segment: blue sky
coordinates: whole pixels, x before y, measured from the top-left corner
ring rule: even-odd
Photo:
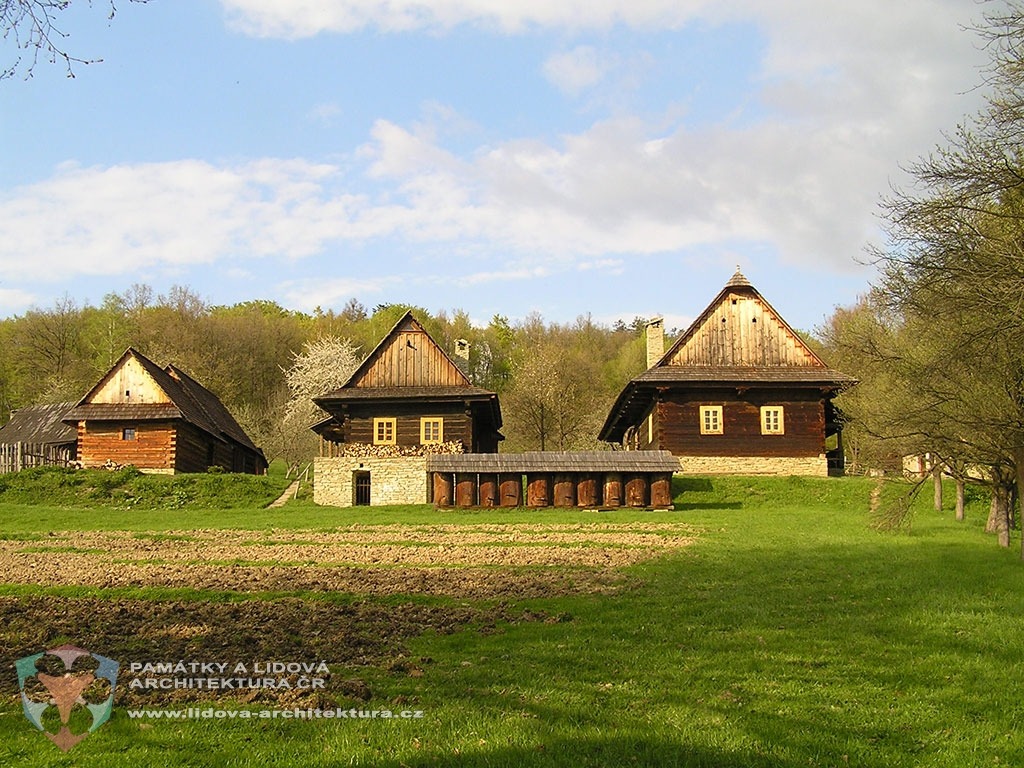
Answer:
[[[48,305],[66,294],[83,304],[142,281],[158,291],[184,283],[215,304],[267,298],[294,309],[340,308],[353,297],[368,305],[403,301],[434,311],[463,309],[482,324],[497,312],[516,319],[537,311],[548,321],[570,322],[583,313],[603,322],[660,314],[678,328],[700,313],[738,266],[794,326],[809,329],[866,289],[872,273],[863,263],[867,243],[880,241],[878,200],[903,178],[899,167],[930,151],[957,122],[980,107],[983,52],[970,27],[989,6],[955,0],[863,0],[856,4],[810,0],[263,0],[153,0],[144,6],[120,0],[112,22],[99,1],[74,3],[59,21],[74,56],[104,59],[66,75],[63,66],[39,63],[31,76],[0,81],[0,316]],[[8,63],[17,55],[9,44],[0,51]]]

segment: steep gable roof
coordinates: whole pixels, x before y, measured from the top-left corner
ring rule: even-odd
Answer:
[[[232,440],[253,451],[260,452],[216,395],[174,365],[162,368],[133,348],[129,348],[100,380],[64,417],[65,422],[93,419],[182,419],[219,440]],[[124,381],[132,382],[132,388],[125,390]]]
[[[426,331],[409,311],[403,316],[359,366],[342,387],[324,394],[315,401],[344,397],[375,396],[369,392],[358,392],[354,390],[373,390],[380,393],[399,394],[404,390],[412,396],[414,390],[437,393],[454,387],[462,389],[467,393],[481,393],[485,391],[474,387],[466,375]]]
[[[737,269],[724,288],[655,366],[736,367],[803,367],[827,369],[825,364]]]
[[[432,403],[458,401],[473,403],[477,413],[487,419],[496,431],[501,428],[502,418],[497,394],[474,385],[463,371],[436,342],[409,310],[391,329],[342,386],[313,398],[314,403],[331,414],[331,418],[322,421],[311,428],[320,434],[326,434],[343,407],[356,403]]]
[[[402,317],[353,374],[345,387],[402,387],[471,386],[469,379],[448,355],[433,339],[409,311]]]
[[[217,396],[180,369],[172,364],[166,368],[166,372],[180,385],[182,390],[200,409],[208,423],[214,427],[220,435],[226,435],[240,444],[255,451],[260,451]]]

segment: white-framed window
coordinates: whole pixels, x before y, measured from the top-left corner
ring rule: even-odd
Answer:
[[[654,421],[653,417],[654,415],[653,411],[648,414],[647,421],[647,441],[648,445],[654,444]]]
[[[700,421],[700,434],[723,434],[723,406],[701,406],[699,411]]]
[[[761,424],[761,433],[767,435],[784,434],[784,408],[781,406],[763,406],[760,408]]]
[[[133,441],[137,439],[137,432],[135,428],[131,427],[126,427],[122,429],[122,441]]]
[[[375,445],[394,445],[396,442],[396,418],[375,418],[373,421],[373,441]]]
[[[423,417],[420,421],[421,428],[420,443],[425,444],[440,443],[444,441],[443,426],[443,418],[439,417]]]

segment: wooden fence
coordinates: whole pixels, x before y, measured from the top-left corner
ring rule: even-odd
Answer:
[[[73,460],[73,446],[65,445],[39,444],[18,442],[0,444],[0,473],[7,473],[19,471],[25,468],[46,465],[68,466]]]

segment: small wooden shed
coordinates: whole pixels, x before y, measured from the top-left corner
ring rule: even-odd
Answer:
[[[66,466],[76,459],[77,430],[62,422],[65,416],[75,403],[64,402],[23,407],[12,412],[10,420],[0,430],[0,473],[13,472],[32,466],[51,465]]]

